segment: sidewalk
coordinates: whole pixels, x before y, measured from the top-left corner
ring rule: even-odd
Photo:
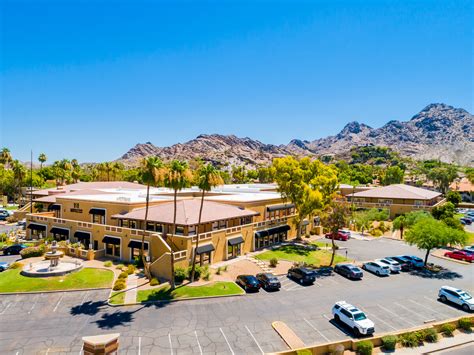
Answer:
[[[455,347],[471,342],[474,342],[474,333],[459,333],[452,337],[445,337],[440,336],[440,341],[436,343],[426,343],[422,346],[413,348],[402,348],[396,349],[395,354],[426,354],[452,349],[450,350],[455,351]]]

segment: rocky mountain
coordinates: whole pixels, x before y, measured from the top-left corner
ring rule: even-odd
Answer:
[[[373,128],[359,122],[350,122],[336,135],[311,141],[295,139],[286,145],[272,145],[248,138],[241,138],[231,135],[227,136],[215,134],[209,135],[201,135],[190,141],[163,148],[157,147],[150,143],[138,144],[121,157],[124,162],[132,163],[145,156],[156,155],[165,160],[174,158],[187,159],[202,157],[206,160],[218,164],[244,165],[255,166],[259,164],[267,164],[275,157],[291,154],[300,156],[343,155],[355,146],[372,145],[387,146],[403,155],[412,157],[416,159],[440,159],[447,162],[455,162],[465,165],[474,165],[474,116],[465,110],[442,104],[430,104],[408,121],[391,121],[379,128]]]

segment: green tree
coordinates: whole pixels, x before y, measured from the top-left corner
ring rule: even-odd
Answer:
[[[40,169],[42,169],[43,168],[43,164],[47,161],[47,157],[45,153],[40,153],[38,157],[38,161],[40,162]]]
[[[424,262],[425,266],[427,263],[430,251],[437,248],[442,248],[448,245],[464,245],[467,240],[467,234],[463,231],[457,230],[449,227],[442,222],[434,219],[422,219],[416,223],[407,231],[405,239],[406,242],[411,245],[416,245],[419,249],[426,250]]]
[[[22,163],[15,159],[12,163],[12,169],[14,177],[15,182],[17,186],[17,190],[18,198],[17,198],[19,205],[21,202],[22,190],[22,183],[26,176],[26,169]]]
[[[332,266],[334,260],[337,247],[336,246],[334,238],[338,233],[338,231],[344,227],[347,223],[351,212],[350,205],[346,202],[341,202],[333,200],[325,212],[322,216],[322,221],[323,225],[329,228],[331,234],[332,248],[332,254],[329,266]]]
[[[149,156],[151,157],[144,158],[141,163],[141,179],[143,183],[147,185],[146,196],[145,215],[143,223],[143,228],[140,255],[145,269],[145,273],[148,278],[150,278],[149,270],[148,269],[148,265],[145,259],[144,251],[144,247],[146,230],[148,219],[149,208],[149,204],[150,186],[158,186],[163,184],[166,171],[164,165],[160,159],[154,156]]]
[[[173,190],[174,194],[173,193],[174,210],[173,215],[172,236],[174,236],[176,232],[177,199],[177,192],[187,187],[189,187],[193,179],[192,173],[188,166],[187,162],[178,160],[174,160],[169,164],[167,173],[164,178],[164,186],[165,186]],[[174,244],[171,237],[169,240],[170,245],[172,249],[171,254],[171,288],[174,289],[175,287],[174,272],[174,259],[173,248]]]
[[[383,176],[381,180],[382,185],[399,184],[403,182],[404,178],[404,170],[403,170],[398,166],[391,166],[386,169]]]
[[[392,229],[393,231],[400,230],[400,238],[403,239],[403,236],[404,230],[409,228],[415,224],[416,222],[422,218],[432,218],[432,216],[428,213],[424,211],[413,211],[406,214],[398,216],[394,219],[392,225]]]
[[[248,182],[248,178],[246,170],[244,166],[232,166],[231,171],[232,179],[232,183],[236,184],[240,184]]]
[[[472,185],[473,183],[474,185],[474,168],[471,168],[469,167],[465,169],[465,172],[466,176]]]
[[[257,171],[258,171],[258,179],[260,183],[269,183],[273,182],[273,176],[271,167],[259,167]]]
[[[455,165],[447,164],[443,164],[433,168],[429,170],[427,174],[428,178],[432,180],[440,191],[444,194],[446,194],[448,190],[450,185],[458,176],[458,169]]]
[[[448,218],[453,218],[455,213],[455,208],[454,204],[450,202],[447,202],[443,204],[442,205],[433,207],[431,211],[432,216],[436,219],[438,220],[442,220]]]
[[[284,200],[288,200],[294,204],[297,212],[294,222],[297,228],[297,239],[301,239],[301,224],[307,216],[312,215],[317,209],[322,209],[330,203],[334,197],[337,189],[338,183],[336,172],[333,168],[322,163],[318,160],[312,160],[308,158],[303,158],[300,160],[290,156],[282,158],[276,158],[273,162],[273,172],[274,178],[278,185],[278,190]]]
[[[448,191],[446,195],[446,200],[451,203],[456,207],[462,202],[462,198],[460,193],[456,191]]]
[[[205,194],[210,191],[213,187],[224,184],[224,182],[218,170],[211,164],[207,164],[200,166],[196,173],[195,180],[197,186],[198,186],[201,191],[201,198],[198,222],[196,233],[196,242],[195,251],[193,254],[193,259],[190,280],[192,282],[194,282],[196,261],[197,255],[196,251],[199,246],[199,236],[201,220],[204,203]]]
[[[0,152],[0,163],[4,165],[6,169],[8,167],[9,167],[13,160],[10,150],[8,148],[4,147]]]

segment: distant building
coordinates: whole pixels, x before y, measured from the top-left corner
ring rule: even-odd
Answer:
[[[434,206],[443,202],[441,193],[425,189],[403,184],[395,184],[386,186],[372,188],[368,190],[347,195],[348,200],[352,202],[359,208],[381,208],[388,209],[390,213],[390,218],[394,218],[399,215],[416,210],[423,210],[430,211]]]
[[[467,177],[464,177],[454,182],[449,186],[452,191],[456,191],[460,193],[462,198],[462,201],[470,203],[474,202],[474,184],[471,183]]]

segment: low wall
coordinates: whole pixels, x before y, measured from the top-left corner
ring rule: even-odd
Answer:
[[[441,328],[444,324],[452,324],[456,326],[459,319],[468,318],[474,323],[474,315],[466,314],[467,315],[443,321],[430,323],[429,325],[426,325],[395,332],[387,333],[368,338],[354,339],[339,341],[311,346],[305,348],[295,349],[275,353],[273,354],[288,355],[298,355],[298,351],[305,350],[309,350],[314,355],[323,355],[332,352],[338,346],[342,347],[346,350],[355,351],[357,347],[357,343],[361,341],[370,341],[375,346],[373,348],[382,346],[382,338],[388,335],[399,335],[424,329],[433,328],[438,332],[440,332]]]

